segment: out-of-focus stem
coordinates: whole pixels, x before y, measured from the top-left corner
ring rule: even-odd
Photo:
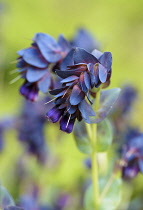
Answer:
[[[99,191],[98,174],[98,167],[97,154],[96,150],[97,138],[97,124],[93,124],[91,125],[92,127],[92,136],[91,140],[92,146],[92,152],[91,156],[92,164],[92,175],[93,191],[93,197],[95,205],[95,210],[98,210],[99,208]],[[94,104],[94,109],[95,113],[97,111],[99,107],[100,97],[100,89],[96,94],[96,98]]]
[[[99,191],[98,174],[98,168],[97,155],[96,151],[97,135],[97,124],[86,124],[86,127],[89,138],[91,143],[92,149],[91,157],[92,169],[92,176],[93,192],[93,198],[95,210],[99,210],[99,201],[100,203],[99,195]],[[94,105],[94,109],[95,113],[97,111],[99,107],[100,95],[100,91],[98,91],[96,95],[96,97]]]

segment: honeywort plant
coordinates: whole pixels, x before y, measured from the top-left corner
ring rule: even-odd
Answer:
[[[107,118],[120,92],[119,88],[104,90],[106,88],[110,85],[110,81],[112,70],[112,56],[111,52],[103,52],[103,53],[96,49],[92,50],[93,40],[88,34],[81,30],[79,34],[69,43],[61,34],[57,41],[49,35],[42,33],[37,33],[34,37],[31,47],[18,51],[19,56],[17,60],[17,66],[19,75],[24,81],[24,82],[20,89],[20,93],[27,99],[34,102],[37,99],[39,90],[44,93],[48,92],[55,97],[46,104],[52,103],[53,107],[48,110],[45,116],[53,123],[59,122],[61,130],[67,133],[72,133],[74,128],[74,134],[78,148],[83,152],[87,154],[91,157],[92,175],[92,184],[87,191],[85,197],[85,205],[87,209],[109,209],[115,210],[119,202],[119,190],[120,180],[115,175],[108,180],[105,178],[99,179],[99,171],[100,167],[98,163],[98,152],[106,152],[112,141],[112,130],[111,125]],[[58,82],[59,87],[55,88]]]

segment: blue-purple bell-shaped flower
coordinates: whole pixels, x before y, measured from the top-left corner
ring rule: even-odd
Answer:
[[[76,119],[80,122],[83,118],[85,122],[90,123],[89,116],[95,116],[95,113],[92,108],[90,104],[92,104],[90,97],[96,97],[92,92],[93,88],[98,88],[101,84],[109,81],[111,74],[111,70],[112,58],[111,53],[107,52],[103,53],[98,53],[98,58],[82,49],[78,48],[71,50],[67,56],[61,64],[61,69],[63,68],[63,70],[58,70],[56,72],[58,76],[62,78],[61,82],[63,87],[50,91],[50,94],[55,96],[54,107],[48,111],[46,115],[49,120],[55,124],[59,120],[61,130],[68,133],[71,133]]]
[[[131,134],[128,133],[127,138],[128,138],[126,143],[123,145],[122,150],[122,157],[121,161],[122,167],[122,177],[127,180],[130,179],[134,178],[139,172],[143,173],[143,134],[138,132],[131,131]]]
[[[47,93],[50,88],[53,88],[53,79],[52,74],[55,68],[57,68],[65,57],[71,48],[69,44],[61,34],[59,37],[57,42],[53,37],[43,33],[37,33],[33,39],[33,43],[32,43],[31,47],[18,51],[19,56],[17,60],[18,61],[17,65],[18,71],[23,79],[25,80],[24,84],[22,85],[20,89],[20,93],[27,99],[31,101],[35,101],[37,99],[39,90],[44,93]]]

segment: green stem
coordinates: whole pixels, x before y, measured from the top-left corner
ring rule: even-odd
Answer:
[[[92,175],[93,191],[93,197],[95,205],[95,210],[98,210],[99,208],[99,191],[98,176],[98,167],[97,156],[96,151],[93,150],[91,155],[92,169]]]
[[[93,192],[93,198],[95,209],[95,210],[99,210],[99,200],[100,202],[99,195],[99,191],[98,174],[98,169],[97,154],[95,148],[96,148],[97,136],[97,124],[91,124],[93,125],[86,124],[86,127],[91,144],[92,148],[91,158],[92,168],[92,176]],[[99,106],[100,96],[100,91],[98,91],[96,95],[96,97],[94,105],[94,109],[95,111],[97,110]]]
[[[98,210],[99,208],[99,191],[98,174],[98,167],[97,154],[96,150],[97,138],[97,124],[92,124],[92,134],[93,132],[92,141],[92,148],[93,148],[91,156],[92,164],[92,174],[93,190],[93,194],[95,202],[95,209]],[[99,107],[100,97],[100,89],[96,94],[96,98],[94,104],[94,108],[95,112],[97,111]]]

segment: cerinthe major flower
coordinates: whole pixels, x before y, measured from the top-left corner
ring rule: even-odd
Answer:
[[[96,52],[97,57],[91,54],[80,48],[75,49],[71,50],[61,65],[61,69],[63,66],[63,70],[56,70],[57,75],[62,78],[61,82],[63,87],[50,91],[50,94],[55,95],[54,107],[48,111],[47,115],[46,115],[48,119],[54,123],[60,120],[60,129],[68,133],[71,133],[76,119],[80,122],[83,118],[85,122],[90,123],[89,116],[95,116],[95,113],[92,108],[90,104],[92,104],[90,97],[94,97],[97,95],[94,92],[93,88],[98,88],[101,84],[105,84],[109,82],[111,74],[112,56],[110,52],[106,52],[102,53],[98,51],[94,52],[94,55]]]
[[[27,99],[33,101],[37,100],[38,92],[39,90],[44,93],[48,92],[49,88],[53,88],[52,70],[53,72],[56,66],[56,68],[57,68],[65,57],[71,48],[69,44],[61,34],[59,37],[57,42],[55,39],[48,35],[43,33],[37,33],[33,39],[33,43],[32,43],[31,47],[18,51],[19,56],[17,65],[18,71],[21,75],[21,77],[25,80],[23,85],[22,85],[20,89],[20,93]]]

